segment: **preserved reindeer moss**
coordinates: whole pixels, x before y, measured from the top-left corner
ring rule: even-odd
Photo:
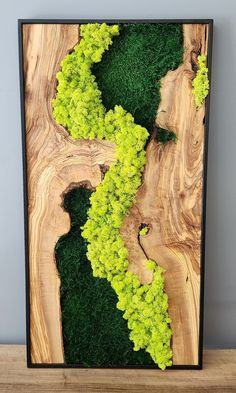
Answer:
[[[84,188],[72,189],[64,198],[64,209],[69,212],[71,220],[71,227],[70,232],[60,238],[56,247],[56,261],[61,280],[61,297],[62,325],[65,359],[66,364],[80,364],[86,366],[99,366],[150,365],[155,365],[148,353],[143,350],[134,353],[132,343],[129,339],[129,330],[126,322],[122,317],[122,312],[116,308],[117,296],[107,280],[93,277],[91,265],[86,257],[87,247],[86,240],[82,237],[80,226],[87,221],[87,212],[90,206],[91,191]]]
[[[54,117],[57,122],[65,127],[74,139],[81,138],[85,138],[93,139],[96,137],[100,139],[104,138],[109,139],[114,138],[112,125],[105,123],[105,115],[106,111],[101,101],[101,94],[91,70],[93,63],[101,60],[102,55],[112,42],[112,37],[119,34],[118,25],[108,26],[104,22],[102,25],[94,24],[81,25],[79,34],[83,37],[70,55],[67,55],[61,63],[62,70],[56,74],[58,82],[56,99],[52,100],[53,112]]]
[[[206,64],[206,56],[204,55],[199,55],[198,58],[198,64],[199,68],[195,77],[192,84],[193,86],[193,94],[195,98],[195,104],[197,109],[199,109],[203,103],[205,98],[207,97],[209,90],[208,67],[207,69]]]
[[[149,230],[148,227],[144,226],[146,227],[141,228],[139,232],[139,235],[144,236],[148,233]]]
[[[168,298],[164,290],[163,269],[151,261],[147,261],[148,265],[153,271],[153,283],[142,285],[137,276],[127,271],[128,265],[128,252],[120,235],[119,229],[127,212],[131,206],[138,188],[141,183],[141,176],[145,163],[145,152],[144,148],[148,138],[148,131],[143,127],[135,123],[133,116],[125,111],[121,106],[117,106],[107,111],[102,102],[100,91],[92,71],[93,64],[100,61],[103,54],[112,42],[112,37],[119,35],[119,29],[117,25],[109,26],[103,24],[81,25],[81,33],[82,39],[71,54],[66,56],[62,63],[62,70],[58,74],[58,92],[53,104],[53,113],[56,121],[66,127],[73,138],[100,139],[106,139],[116,143],[116,154],[117,162],[111,165],[102,182],[90,198],[91,206],[88,212],[88,219],[83,226],[82,237],[88,241],[87,256],[92,265],[93,277],[106,278],[118,296],[117,308],[123,312],[123,318],[127,320],[130,331],[130,338],[133,342],[135,351],[145,349],[160,368],[164,369],[172,364],[172,353],[170,345],[172,332],[169,326],[170,320],[168,313]]]

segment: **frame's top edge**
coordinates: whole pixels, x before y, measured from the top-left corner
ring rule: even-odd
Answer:
[[[27,24],[48,24],[52,23],[59,24],[65,24],[84,23],[101,22],[114,23],[112,22],[119,23],[172,23],[201,24],[213,24],[214,20],[212,19],[117,19],[90,19],[83,18],[79,19],[18,19],[18,25]]]

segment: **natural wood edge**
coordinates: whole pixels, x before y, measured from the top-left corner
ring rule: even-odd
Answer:
[[[192,393],[198,392],[211,393],[219,392],[223,393],[236,392],[236,350],[204,350],[204,363],[203,370],[170,370],[162,371],[154,369],[82,369],[27,369],[26,364],[26,349],[24,345],[0,345],[0,392],[8,392],[15,393],[21,392],[28,393],[35,392],[39,393],[43,392],[51,393],[56,392],[85,393],[118,393],[125,392],[142,393],[146,392],[159,393],[181,392]]]

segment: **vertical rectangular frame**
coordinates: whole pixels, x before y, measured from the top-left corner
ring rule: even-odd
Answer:
[[[38,364],[32,363],[31,358],[30,327],[30,299],[29,276],[29,256],[28,243],[29,239],[28,218],[28,184],[27,169],[26,144],[25,107],[24,71],[23,58],[23,36],[22,28],[24,24],[73,24],[100,23],[104,22],[109,24],[118,23],[168,23],[191,24],[208,24],[209,28],[208,41],[208,51],[207,64],[209,72],[209,81],[211,86],[212,47],[213,45],[213,19],[120,19],[61,19],[19,19],[18,25],[19,61],[21,120],[22,144],[23,185],[24,199],[24,232],[25,254],[25,276],[26,286],[25,290],[26,298],[26,330],[27,352],[27,366],[30,368],[87,368],[79,364],[70,365],[64,364]],[[200,264],[201,268],[200,283],[200,301],[199,324],[199,336],[198,361],[198,365],[173,365],[168,369],[184,369],[189,370],[198,369],[202,369],[203,363],[203,335],[204,313],[204,288],[205,266],[206,207],[207,185],[207,168],[208,150],[209,128],[210,98],[210,93],[205,100],[204,146],[203,161],[203,172],[202,176],[203,180],[202,197],[201,247],[200,252]],[[137,366],[116,366],[108,368],[124,368],[158,369],[157,366]]]

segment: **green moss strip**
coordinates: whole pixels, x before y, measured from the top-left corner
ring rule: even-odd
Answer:
[[[70,232],[60,238],[56,247],[56,261],[61,280],[61,296],[62,324],[65,358],[66,364],[80,364],[86,366],[114,366],[137,365],[154,365],[150,355],[143,350],[134,353],[132,343],[129,339],[129,332],[126,321],[122,317],[122,312],[116,309],[117,295],[106,279],[94,278],[91,265],[86,256],[87,245],[81,234],[80,226],[86,222],[88,209],[90,205],[90,199],[91,191],[84,188],[75,188],[65,196],[64,205],[65,210],[70,214],[71,226]]]

